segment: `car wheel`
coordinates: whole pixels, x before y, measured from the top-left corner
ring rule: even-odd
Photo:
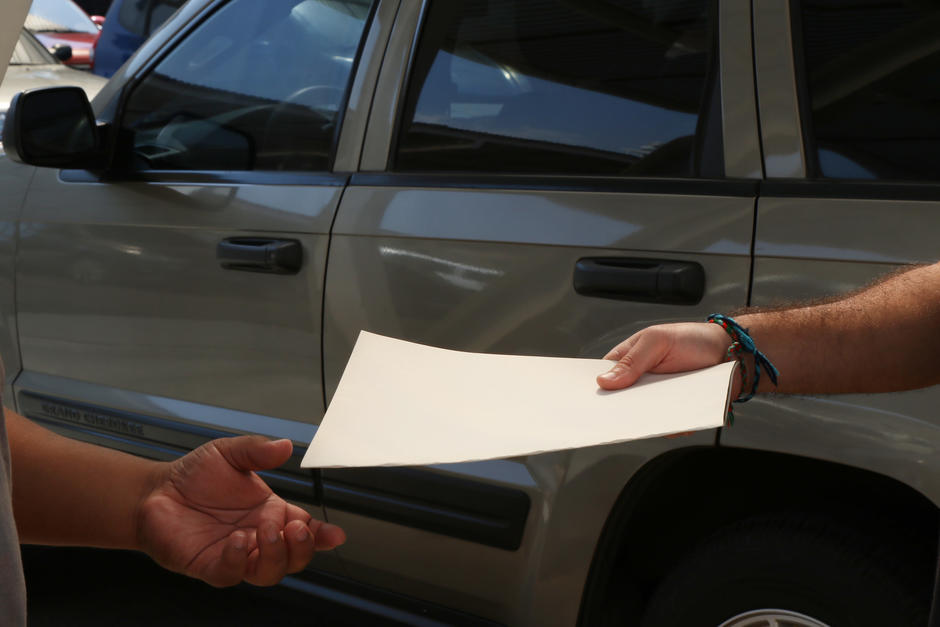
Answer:
[[[807,517],[778,517],[747,520],[724,528],[695,550],[667,577],[653,594],[642,624],[646,627],[845,627],[923,626],[927,619],[927,600],[912,591],[913,584],[905,579],[905,563],[884,543],[827,519]]]

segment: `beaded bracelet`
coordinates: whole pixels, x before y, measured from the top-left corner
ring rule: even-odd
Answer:
[[[757,392],[762,366],[766,371],[768,376],[773,384],[776,385],[779,373],[777,369],[762,352],[757,349],[753,340],[745,329],[732,318],[721,314],[713,314],[707,317],[706,321],[717,324],[723,328],[732,340],[732,344],[728,351],[728,356],[738,359],[742,368],[742,381],[746,382],[746,370],[743,370],[744,364],[741,354],[746,353],[753,355],[755,360],[754,377],[750,392],[743,397],[739,396],[734,402],[745,402],[751,399]],[[742,395],[744,385],[742,383]]]

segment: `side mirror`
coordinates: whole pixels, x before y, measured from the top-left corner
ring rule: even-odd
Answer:
[[[17,162],[44,167],[94,169],[102,164],[101,136],[85,92],[80,87],[49,87],[18,93],[11,102],[2,131],[2,142],[8,157]]]
[[[71,46],[66,44],[56,44],[50,51],[56,59],[62,62],[68,61],[73,55],[73,51]]]

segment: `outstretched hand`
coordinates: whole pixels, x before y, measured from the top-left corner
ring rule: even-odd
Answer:
[[[601,388],[611,390],[625,388],[633,384],[645,373],[675,373],[700,369],[720,363],[724,360],[732,340],[720,326],[710,323],[675,323],[649,327],[631,336],[612,349],[604,358],[616,361],[609,371],[598,376],[597,383]],[[736,398],[740,392],[740,381],[736,376],[731,398]]]
[[[291,455],[292,445],[288,440],[270,441],[258,435],[214,440],[164,467],[155,479],[154,488],[142,499],[137,515],[139,544],[158,563],[167,569],[201,579],[216,587],[229,586],[245,581],[257,585],[274,585],[287,574],[301,571],[318,550],[330,550],[346,541],[342,528],[315,520],[304,510],[277,497],[254,471],[274,468],[284,463]]]

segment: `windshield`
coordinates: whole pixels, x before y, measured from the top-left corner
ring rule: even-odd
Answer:
[[[58,62],[32,35],[25,31],[21,31],[10,60],[10,65],[39,65],[54,64]]]
[[[76,32],[94,34],[98,33],[98,28],[82,10],[70,0],[33,0],[25,25],[31,32]]]

